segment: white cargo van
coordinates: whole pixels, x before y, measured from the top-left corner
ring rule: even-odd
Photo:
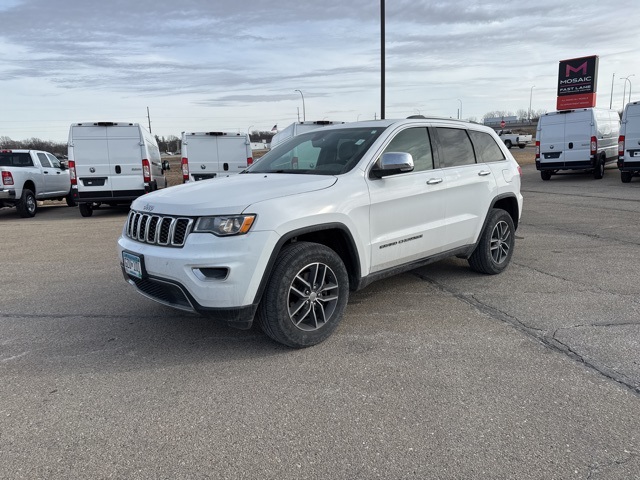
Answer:
[[[143,194],[168,186],[163,172],[169,168],[168,161],[162,162],[155,138],[143,127],[136,123],[118,122],[86,122],[72,124],[70,128],[68,147],[68,160],[74,197],[83,217],[91,216],[95,207],[103,203],[109,205],[128,204]]]
[[[285,128],[274,135],[271,140],[271,144],[270,148],[274,148],[284,141],[303,133],[322,127],[333,125],[343,124],[346,122],[334,121],[327,121],[323,120],[321,121],[315,121],[295,122]]]
[[[640,175],[640,102],[633,102],[626,105],[623,113],[618,146],[618,161],[617,165],[621,172],[621,181],[624,183],[629,183],[634,175]]]
[[[606,163],[612,162],[617,159],[617,142],[620,126],[619,115],[615,110],[596,108],[579,109],[553,112],[542,115],[538,122],[536,134],[536,167],[541,173],[542,180],[549,180],[552,175],[564,170],[585,170],[593,173],[594,178],[599,179],[603,177]]]
[[[181,162],[183,183],[209,179],[219,176],[226,176],[239,173],[253,162],[250,139],[248,134],[221,132],[182,132],[182,158]]]

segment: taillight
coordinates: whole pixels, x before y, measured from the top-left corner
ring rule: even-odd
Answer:
[[[594,136],[591,137],[590,147],[590,151],[591,155],[596,155],[597,153],[597,138]]]
[[[189,173],[188,158],[184,157],[183,157],[181,161],[181,165],[183,180],[183,182],[187,182],[189,179]]]
[[[5,185],[14,185],[14,181],[11,172],[7,171],[3,171],[2,174],[2,183]]]
[[[624,151],[625,137],[624,135],[620,135],[619,137],[618,146],[618,153],[619,157],[623,157],[624,155]]]
[[[249,166],[253,164],[253,159],[252,157],[248,157],[247,160],[247,166]]]
[[[150,183],[151,181],[150,168],[150,164],[148,159],[144,159],[142,160],[143,174],[143,178],[145,183]]]
[[[71,185],[77,185],[77,179],[75,165],[75,161],[69,159],[68,163],[70,174],[70,179]]]
[[[535,159],[538,160],[540,159],[540,141],[536,141],[535,146]]]

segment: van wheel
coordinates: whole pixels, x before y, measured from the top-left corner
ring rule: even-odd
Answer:
[[[303,348],[318,344],[328,338],[336,328],[341,320],[348,301],[349,289],[349,282],[346,268],[342,260],[335,251],[323,245],[306,242],[297,242],[284,248],[278,256],[257,313],[258,324],[264,333],[274,340],[292,348]]]
[[[551,171],[545,170],[544,170],[540,172],[541,174],[541,179],[545,181],[546,181],[550,180],[552,175]]]
[[[495,208],[490,211],[488,220],[477,245],[474,251],[468,260],[470,267],[477,272],[488,274],[497,274],[503,271],[508,265],[512,256],[515,239],[515,229],[513,221],[510,215],[504,210]]]
[[[67,206],[71,207],[75,207],[76,205],[76,203],[72,192],[68,192],[70,193],[66,195],[65,199]]]
[[[597,165],[596,165],[593,173],[594,179],[602,179],[604,175],[605,167],[605,163],[604,159],[600,158]]]
[[[23,218],[27,218],[34,217],[36,213],[37,209],[37,202],[34,194],[31,190],[24,188],[22,192],[21,198],[19,202],[17,202],[16,207],[19,215]]]
[[[82,217],[88,217],[92,216],[93,212],[93,207],[91,204],[85,203],[80,203],[79,206],[80,213]]]
[[[631,181],[632,176],[632,172],[624,171],[622,172],[621,173],[621,179],[622,183],[630,183]]]
[[[512,147],[512,142],[510,140],[506,140],[505,142],[505,146],[509,149],[513,148]]]

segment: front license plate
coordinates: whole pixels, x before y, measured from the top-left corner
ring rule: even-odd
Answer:
[[[122,251],[123,263],[125,271],[128,275],[141,279],[143,278],[143,270],[142,261],[140,256],[129,253]]]

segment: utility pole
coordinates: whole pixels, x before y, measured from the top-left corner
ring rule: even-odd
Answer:
[[[612,76],[611,94],[610,99],[610,109],[612,108],[612,104],[613,92],[615,76],[615,71]]]
[[[149,126],[149,132],[152,133],[151,130],[151,122],[150,118],[149,107],[147,107],[148,124]]]

